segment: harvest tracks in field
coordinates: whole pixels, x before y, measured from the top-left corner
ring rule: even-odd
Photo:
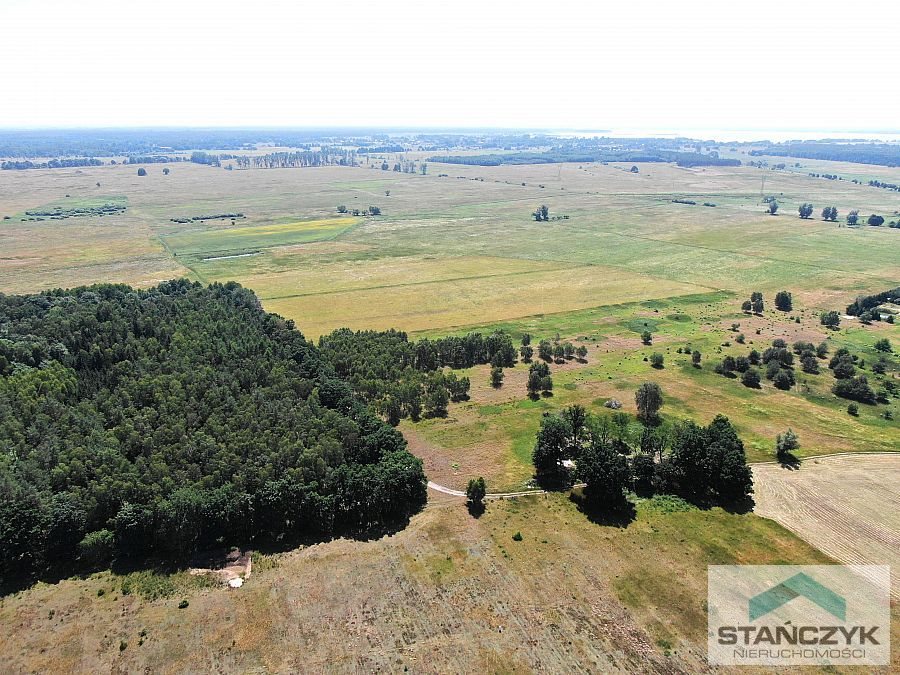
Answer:
[[[848,564],[887,564],[896,569],[900,566],[900,483],[900,453],[858,453],[806,459],[798,470],[789,470],[776,463],[753,464],[755,488],[756,514],[776,521],[837,561]],[[895,572],[892,582],[892,597],[900,600],[900,584]]]

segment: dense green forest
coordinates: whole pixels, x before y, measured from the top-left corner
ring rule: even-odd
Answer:
[[[451,336],[434,340],[422,339],[414,343],[409,341],[406,333],[397,331],[354,331],[341,329],[320,338],[319,348],[339,376],[349,382],[355,392],[368,402],[392,424],[397,424],[402,418],[439,417],[446,415],[448,402],[468,399],[469,380],[443,368],[467,368],[477,364],[489,363],[498,367],[510,367],[515,364],[517,353],[510,336],[502,331],[486,335],[471,333],[462,337]]]
[[[320,537],[397,527],[426,503],[426,489],[422,463],[408,452],[402,434],[380,420],[291,322],[263,311],[254,293],[234,283],[203,286],[183,280],[140,291],[123,285],[103,285],[24,296],[0,296],[0,583],[42,574],[54,565],[66,572],[79,563],[105,563],[114,558],[178,560],[213,545],[289,541],[300,536]]]

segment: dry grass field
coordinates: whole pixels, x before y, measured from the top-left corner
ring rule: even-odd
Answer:
[[[900,578],[895,571],[900,567],[900,455],[879,455],[864,456],[852,455],[818,458],[803,462],[799,470],[785,469],[776,464],[759,464],[753,467],[756,484],[756,513],[776,521],[834,559],[846,564],[888,564],[893,568],[892,593],[895,599],[900,600]]]
[[[138,593],[122,594],[124,578],[107,573],[37,587],[0,601],[0,646],[5,672],[399,672],[608,672],[705,673],[706,565],[712,563],[829,563],[829,559],[772,521],[720,511],[672,510],[664,501],[640,503],[637,520],[626,529],[591,524],[563,494],[492,502],[481,519],[473,519],[459,500],[438,498],[402,532],[373,542],[336,540],[283,554],[256,558],[253,576],[239,589],[186,587],[177,582],[167,596],[148,601]],[[190,604],[178,610],[182,598]]]

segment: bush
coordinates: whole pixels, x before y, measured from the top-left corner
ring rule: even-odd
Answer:
[[[847,413],[850,415],[855,417],[859,415],[859,410],[858,405],[854,403],[850,403],[847,408]]]
[[[522,536],[521,532],[518,531],[511,536],[513,540],[518,542],[523,540],[523,536]]]
[[[185,599],[184,599],[179,602],[178,607],[180,609],[184,609],[188,607],[189,605],[189,601]]]
[[[660,369],[664,367],[664,356],[659,353],[653,353],[650,357],[651,366],[657,369]]]
[[[109,562],[113,557],[115,550],[115,537],[114,533],[106,529],[90,532],[82,539],[78,546],[79,556],[83,561],[89,565],[101,565]]]

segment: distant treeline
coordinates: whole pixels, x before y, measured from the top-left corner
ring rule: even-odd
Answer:
[[[65,168],[95,166],[99,166],[103,164],[101,160],[91,157],[78,157],[74,158],[55,158],[45,162],[33,162],[28,160],[10,161],[5,161],[0,165],[0,169],[5,170],[25,170],[32,169]]]
[[[239,156],[234,158],[236,166],[241,169],[258,168],[264,169],[310,167],[337,165],[344,166],[355,166],[357,162],[357,151],[340,148],[324,147],[318,150],[314,150],[291,152],[278,152],[261,155],[245,156]]]
[[[452,164],[487,166],[558,163],[627,162],[637,163],[648,162],[674,162],[681,167],[712,166],[741,166],[740,159],[725,159],[712,155],[698,153],[667,151],[652,153],[641,151],[630,151],[570,152],[547,151],[538,153],[524,152],[502,155],[496,154],[461,156],[433,156],[428,161]]]
[[[860,296],[846,308],[846,313],[851,316],[858,316],[862,314],[867,310],[874,308],[885,302],[900,299],[900,287],[869,296]]]
[[[891,167],[900,166],[900,145],[884,143],[846,143],[811,141],[809,142],[793,142],[772,144],[764,148],[750,151],[750,155],[769,155],[822,160],[839,161],[880,165]]]

